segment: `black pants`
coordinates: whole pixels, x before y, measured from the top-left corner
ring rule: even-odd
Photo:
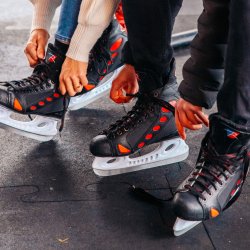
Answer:
[[[128,32],[128,37],[129,41],[126,45],[124,51],[124,59],[125,63],[134,65],[137,71],[149,71],[156,74],[164,76],[164,75],[168,75],[170,65],[173,55],[173,51],[171,45],[171,39],[172,31],[176,15],[178,14],[182,4],[182,0],[123,0],[122,2],[126,24]],[[155,89],[162,86],[160,82],[151,82],[149,86],[141,86],[146,90]]]
[[[186,64],[183,71],[184,79],[180,86],[180,92],[182,97],[192,103],[210,109],[217,97],[218,110],[221,115],[237,124],[250,127],[250,0],[203,0],[204,4],[204,10],[199,19],[199,23],[198,27],[199,33],[191,45],[191,57]],[[169,68],[169,64],[173,54],[170,42],[174,20],[182,3],[182,0],[123,0],[124,13],[128,31],[129,42],[125,49],[125,62],[129,63],[134,65],[136,69],[149,69],[159,74],[166,74]],[[222,76],[225,66],[225,73],[224,82]],[[156,88],[160,86],[151,86],[151,87]],[[143,87],[150,88],[148,85]]]
[[[191,56],[184,66],[183,73],[184,79],[179,88],[182,97],[193,104],[207,108],[211,108],[217,99],[218,110],[219,114],[236,124],[245,126],[249,131],[250,123],[250,52],[249,48],[250,44],[250,1],[242,0],[203,0],[204,5],[204,9],[198,21],[198,34],[191,45]]]
[[[250,0],[231,0],[230,4],[228,45],[225,68],[225,78],[224,83],[219,93],[217,98],[218,110],[221,115],[237,124],[250,127]]]

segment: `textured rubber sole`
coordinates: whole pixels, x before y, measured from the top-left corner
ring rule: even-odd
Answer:
[[[142,170],[170,164],[182,161],[188,157],[189,153],[189,148],[183,140],[179,138],[168,140],[163,142],[155,149],[151,152],[145,155],[134,158],[130,158],[129,156],[121,157],[111,157],[113,158],[105,157],[96,157],[94,160],[92,165],[94,173],[99,176],[109,176],[127,173]]]
[[[44,117],[40,116],[36,116],[34,120],[30,121],[20,121],[15,119],[11,117],[13,111],[10,110],[2,106],[0,106],[0,128],[4,129],[4,130],[18,134],[38,141],[44,142],[52,140],[57,134],[57,121],[51,118]]]
[[[81,109],[102,97],[106,95],[110,90],[112,83],[112,82],[114,79],[119,73],[122,70],[123,66],[108,74],[107,76],[104,77],[104,78],[98,85],[97,87],[86,93],[85,94],[74,97],[71,98],[70,103],[68,108],[72,111]]]
[[[174,225],[173,229],[174,231],[174,235],[176,236],[180,236],[184,234],[202,222],[203,221],[188,221],[178,218],[177,219]]]

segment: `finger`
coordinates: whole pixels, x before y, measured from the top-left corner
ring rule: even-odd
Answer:
[[[26,56],[31,67],[35,67],[37,65],[38,61],[39,60],[35,60],[28,54],[26,54]]]
[[[64,95],[66,94],[66,87],[62,76],[60,76],[60,82],[59,89],[61,94]]]
[[[200,124],[197,125],[192,123],[188,118],[185,111],[179,111],[178,109],[178,116],[179,120],[183,127],[185,127],[191,130],[198,130],[202,128],[202,125]]]
[[[74,91],[78,93],[80,93],[82,91],[83,87],[80,82],[80,79],[76,77],[71,77],[71,80],[73,84]]]
[[[26,47],[25,50],[25,54],[30,56],[33,60],[37,61],[38,59],[36,51],[37,51],[37,45],[35,43],[29,42]]]
[[[44,60],[45,54],[45,47],[46,45],[44,41],[43,42],[39,42],[38,44],[37,53],[37,57],[42,60],[43,58]]]
[[[186,136],[185,129],[182,125],[179,118],[179,114],[177,108],[175,111],[175,121],[178,133],[179,133],[180,137],[184,140],[186,140]]]
[[[69,96],[73,97],[71,96],[75,96],[76,92],[74,89],[73,84],[73,83],[70,78],[66,78],[66,80],[64,77],[64,81],[66,89],[66,90],[69,95]]]
[[[197,115],[190,111],[186,111],[186,115],[189,121],[191,121],[193,124],[198,125],[196,124],[200,124],[204,123],[202,121]]]
[[[118,86],[116,84],[112,84],[112,87],[110,93],[110,98],[115,102],[117,101],[115,100],[122,99],[124,100],[125,96],[123,92],[122,88],[119,87],[118,89]]]
[[[209,125],[209,121],[208,116],[201,111],[198,111],[195,113],[197,116],[205,125],[206,126],[208,127]]]
[[[79,76],[80,82],[80,83],[83,87],[84,86],[88,85],[88,80],[86,76],[87,75],[81,75]]]

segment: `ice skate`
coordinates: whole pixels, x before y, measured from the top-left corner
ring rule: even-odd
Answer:
[[[243,126],[235,126],[229,121],[217,114],[210,117],[210,130],[202,142],[201,150],[195,168],[184,182],[180,186],[177,191],[173,201],[174,212],[178,218],[174,226],[174,234],[177,236],[182,235],[203,221],[217,217],[226,209],[230,207],[239,197],[248,172],[249,164],[250,133],[246,133]]]
[[[121,53],[127,38],[126,34],[122,31],[120,25],[116,19],[114,19],[98,41],[90,53],[90,57],[87,77],[89,82],[89,84],[84,88],[82,93],[75,97],[71,98],[69,109],[72,110],[77,110],[82,108],[102,97],[106,95],[109,91],[111,87],[112,82],[118,74],[122,68],[123,64],[121,58]]]
[[[163,165],[181,161],[186,159],[188,155],[188,147],[183,140],[180,139],[176,130],[173,113],[174,109],[168,102],[178,99],[176,79],[174,75],[174,65],[173,63],[171,73],[164,86],[149,93],[145,94],[139,94],[136,104],[128,114],[93,139],[90,145],[90,151],[96,157],[93,163],[93,169],[96,174],[100,176],[108,176],[131,172]],[[153,147],[151,151],[149,149]]]
[[[60,54],[53,45],[49,44],[45,60],[40,63],[35,68],[31,76],[27,78],[18,81],[2,82],[0,85],[0,127],[6,130],[11,131],[24,136],[41,141],[50,141],[57,133],[57,119],[63,119],[69,103],[69,98],[61,96],[58,90],[58,80],[62,64],[64,60],[64,55]],[[12,117],[13,113],[29,116],[38,115],[33,121],[23,121],[23,119],[19,120]]]

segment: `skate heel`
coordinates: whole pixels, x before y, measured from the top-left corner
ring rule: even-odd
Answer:
[[[36,116],[34,120],[30,121],[20,121],[13,118],[11,116],[13,112],[4,107],[0,106],[0,128],[4,129],[4,130],[18,134],[29,138],[43,142],[49,141],[51,140],[56,136],[57,132],[57,121],[56,121],[52,119],[40,116]]]
[[[173,228],[174,232],[175,237],[176,236],[180,236],[184,234],[202,222],[203,221],[189,221],[178,218],[177,218]]]
[[[94,173],[99,176],[109,176],[132,172],[150,168],[171,164],[185,160],[188,156],[189,152],[189,149],[187,145],[183,140],[179,138],[168,140],[160,143],[160,145],[150,153],[135,158],[131,158],[131,156],[117,157],[116,158],[112,157],[96,157],[92,165]]]

